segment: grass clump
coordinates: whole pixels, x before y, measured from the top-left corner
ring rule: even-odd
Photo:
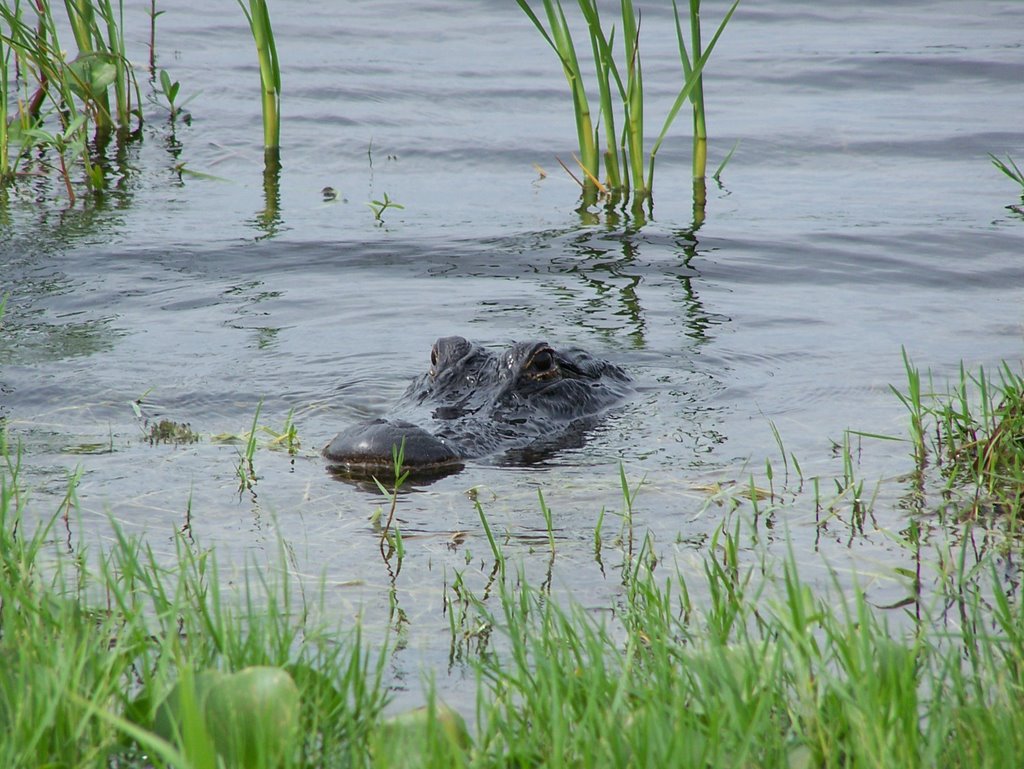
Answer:
[[[55,526],[68,512],[65,508],[29,531],[20,456],[0,444],[0,658],[0,765],[7,767],[254,767],[344,765],[358,762],[387,697],[381,684],[383,656],[372,661],[357,630],[347,638],[312,619],[317,607],[296,599],[287,583],[271,583],[264,569],[249,569],[238,594],[223,594],[215,557],[178,535],[172,554],[160,554],[113,526],[114,543],[105,552],[92,554],[70,540],[58,547]],[[262,743],[244,729],[261,711],[250,703],[264,683],[257,676],[271,680],[274,691],[287,691],[289,680],[298,692],[299,736],[287,731],[281,740]],[[205,696],[198,683],[204,675],[222,681]]]
[[[584,177],[581,182],[584,206],[592,205],[601,197],[613,205],[621,201],[630,202],[637,212],[650,200],[657,152],[683,105],[690,100],[694,114],[694,142],[693,173],[695,179],[704,179],[706,166],[706,127],[703,95],[702,72],[717,42],[740,2],[733,2],[706,48],[702,45],[700,27],[700,0],[689,0],[690,48],[685,43],[678,6],[672,0],[678,47],[683,71],[682,84],[648,156],[644,150],[644,88],[639,43],[640,17],[631,0],[622,0],[620,6],[621,59],[616,51],[614,26],[606,32],[601,20],[597,0],[578,0],[578,5],[586,26],[595,68],[595,85],[599,100],[598,117],[593,116],[575,44],[560,0],[542,0],[546,26],[527,0],[516,0],[520,7],[558,57],[571,90],[579,150],[577,161]],[[615,128],[620,115],[622,120],[621,134]],[[604,148],[601,152],[601,123],[603,123]],[[604,181],[601,172],[602,154],[604,161]]]
[[[192,430],[189,424],[166,419],[161,419],[160,421],[151,425],[146,439],[150,445],[158,445],[162,443],[170,445],[187,445],[199,442],[200,436]]]
[[[1024,738],[1013,730],[1022,690],[1006,663],[1024,652],[1021,607],[993,574],[990,589],[1000,595],[996,620],[965,571],[956,575],[962,627],[943,620],[944,600],[936,600],[935,613],[914,624],[897,614],[894,628],[859,590],[816,595],[800,579],[793,554],[777,560],[744,552],[750,531],[719,529],[706,556],[703,585],[672,572],[659,574],[648,543],[626,569],[623,602],[604,620],[578,606],[563,607],[516,576],[514,590],[503,580],[498,587],[499,607],[489,610],[485,599],[474,602],[482,622],[491,625],[491,651],[479,658],[483,695],[478,701],[480,729],[472,766],[625,766],[947,767],[1006,766],[1018,761]],[[703,606],[691,599],[699,591],[711,596]]]
[[[943,479],[946,492],[959,492],[960,514],[972,516],[985,512],[1005,513],[1017,519],[1024,514],[1024,378],[1004,363],[995,379],[981,368],[976,375],[969,373],[961,364],[959,381],[948,394],[923,391],[920,372],[907,360],[908,392],[897,394],[911,413],[915,458],[922,473],[932,462]]]
[[[880,609],[852,575],[813,590],[800,576],[802,555],[775,552],[760,537],[753,480],[747,514],[733,506],[690,567],[678,568],[635,526],[639,492],[621,471],[623,526],[602,554],[620,580],[609,606],[587,607],[552,596],[551,575],[537,588],[504,550],[478,500],[475,505],[490,554],[445,582],[444,597],[451,635],[450,660],[478,675],[473,726],[427,692],[427,707],[384,719],[386,653],[369,654],[357,627],[347,638],[314,619],[325,611],[254,563],[236,593],[227,594],[214,555],[178,534],[172,552],[161,554],[112,525],[112,544],[101,553],[88,553],[70,534],[74,485],[56,513],[31,530],[19,455],[0,442],[0,765],[7,767],[283,767],[778,766],[821,769],[865,767],[1015,767],[1024,751],[1018,715],[1024,703],[1024,610],[1006,548],[1019,549],[1019,541],[978,549],[972,520],[947,537],[923,533],[919,515],[891,539],[918,567],[914,573],[896,566],[886,577],[905,581],[912,598]],[[962,387],[952,403],[925,404],[926,392],[908,363],[913,382],[905,401],[916,410],[911,434],[925,459],[934,456],[933,433],[947,448],[951,424],[976,426],[958,434],[962,449],[940,459],[974,471],[998,433],[1021,435],[1009,415],[1010,395],[1023,392],[1021,378],[964,378],[982,390],[982,419],[963,420],[963,404],[976,402]],[[283,707],[281,737],[251,726]],[[381,540],[383,561],[405,547],[396,528]],[[553,513],[538,495],[554,561]],[[401,449],[395,455],[394,506],[402,482]],[[383,591],[394,594],[399,568]],[[280,693],[259,700],[256,689]]]

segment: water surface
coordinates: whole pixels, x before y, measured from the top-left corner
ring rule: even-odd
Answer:
[[[0,291],[10,295],[0,345],[0,412],[11,440],[21,443],[37,515],[54,511],[79,467],[77,537],[104,540],[108,515],[170,555],[173,532],[188,522],[196,539],[236,566],[275,560],[283,540],[292,574],[325,581],[329,607],[344,623],[360,615],[378,638],[390,623],[388,593],[402,606],[405,646],[393,656],[393,686],[417,698],[420,670],[435,670],[450,697],[473,696],[453,667],[443,591],[457,572],[481,586],[491,566],[475,500],[528,574],[591,606],[605,606],[620,588],[621,469],[641,489],[633,514],[664,563],[694,570],[727,509],[708,502],[709,483],[765,481],[766,458],[783,486],[783,460],[772,426],[806,475],[802,486],[791,466],[786,505],[771,513],[767,538],[796,551],[812,580],[856,568],[875,603],[887,606],[908,592],[895,570],[908,558],[890,536],[907,525],[900,475],[910,469],[909,444],[861,441],[857,472],[880,486],[870,525],[861,533],[841,518],[819,527],[810,480],[832,489],[843,468],[833,449],[847,428],[905,436],[907,417],[889,385],[903,385],[903,349],[944,388],[963,362],[970,370],[1021,361],[1024,220],[1006,209],[1018,191],[989,164],[987,152],[1023,158],[1019,78],[1024,7],[1014,2],[779,3],[742,5],[715,53],[706,78],[712,167],[739,141],[720,185],[710,184],[705,221],[694,230],[687,127],[682,120],[658,156],[653,216],[644,223],[600,211],[579,215],[574,185],[556,165],[574,150],[568,94],[556,60],[512,3],[276,2],[272,9],[283,67],[283,167],[277,191],[264,188],[256,68],[245,22],[231,4],[178,3],[158,20],[159,65],[181,82],[193,120],[172,128],[155,114],[107,198],[65,210],[59,187],[26,180],[2,207]],[[327,474],[317,452],[343,425],[384,414],[426,365],[433,339],[454,333],[497,347],[526,337],[582,346],[629,369],[639,392],[577,447],[528,469],[486,461],[401,497],[398,513],[408,550],[400,572],[381,559],[372,516],[383,500]],[[655,135],[679,80],[672,23],[664,4],[642,5],[649,132]],[[247,431],[261,402],[260,423],[279,429],[291,411],[303,446],[297,457],[263,447],[256,455],[257,484],[238,493],[238,448],[213,437]],[[190,445],[150,445],[147,432],[161,418],[189,424],[202,440]],[[538,489],[553,512],[558,555],[550,565]],[[386,194],[403,205],[377,226],[366,202]],[[142,59],[146,19],[140,10],[130,39]],[[594,558],[594,531],[603,509],[604,555]],[[177,174],[178,164],[215,178]],[[723,10],[707,2],[709,21]]]

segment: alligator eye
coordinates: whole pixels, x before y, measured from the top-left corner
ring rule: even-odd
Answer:
[[[552,351],[548,349],[544,349],[537,352],[532,358],[530,362],[530,369],[532,373],[543,375],[552,372],[555,367],[555,360]]]
[[[436,345],[432,347],[430,357],[431,365],[436,367],[438,358],[437,349]]]

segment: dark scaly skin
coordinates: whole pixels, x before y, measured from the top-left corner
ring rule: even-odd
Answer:
[[[524,458],[581,442],[581,433],[600,415],[631,392],[630,378],[620,367],[575,348],[559,350],[541,341],[517,343],[502,351],[493,351],[459,337],[439,338],[431,352],[431,370],[414,380],[398,405],[395,418],[356,425],[340,432],[322,452],[328,461],[352,473],[370,475],[393,470],[393,450],[404,443],[404,467],[416,474],[443,474],[461,468],[465,459],[518,451]],[[426,415],[418,425],[403,418],[403,413]]]

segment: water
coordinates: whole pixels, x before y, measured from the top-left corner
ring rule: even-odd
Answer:
[[[596,222],[575,212],[577,191],[553,158],[569,159],[574,135],[566,88],[554,56],[511,3],[277,3],[272,8],[283,68],[283,168],[276,196],[264,190],[256,69],[251,40],[237,7],[182,2],[158,19],[159,64],[178,80],[193,121],[171,130],[154,108],[144,142],[130,149],[126,174],[104,201],[65,210],[60,187],[25,179],[0,212],[0,292],[10,294],[0,345],[0,416],[23,451],[37,514],[55,510],[74,468],[81,468],[75,537],[104,540],[108,515],[170,556],[173,531],[185,525],[228,564],[275,562],[283,539],[293,575],[326,580],[329,608],[343,624],[361,615],[375,638],[390,621],[388,595],[392,588],[405,615],[406,646],[393,654],[392,686],[415,702],[421,670],[434,670],[448,699],[473,696],[451,654],[442,593],[458,571],[481,586],[491,566],[474,499],[527,573],[590,606],[606,606],[619,590],[620,464],[631,485],[646,479],[634,509],[638,531],[651,531],[659,557],[685,571],[695,568],[726,508],[710,504],[706,487],[714,482],[764,483],[767,458],[782,486],[783,460],[772,426],[805,472],[803,492],[791,467],[786,500],[765,533],[781,549],[791,542],[812,580],[856,568],[878,606],[897,602],[909,589],[893,570],[909,558],[890,537],[906,525],[901,474],[910,469],[908,444],[862,440],[857,473],[880,487],[870,527],[853,537],[847,520],[816,527],[811,476],[827,489],[843,468],[832,447],[848,429],[905,436],[907,416],[889,388],[904,383],[902,349],[943,388],[963,362],[969,370],[1021,361],[1024,220],[1004,208],[1019,194],[989,163],[987,153],[1024,157],[1019,124],[1024,98],[1018,86],[1024,6],[1014,2],[842,3],[781,2],[741,6],[706,74],[712,168],[739,142],[719,185],[710,184],[706,221],[693,233],[687,127],[681,120],[658,156],[653,219],[640,226],[601,213]],[[402,496],[397,510],[408,553],[399,574],[381,559],[371,517],[382,498],[328,476],[316,451],[347,423],[383,415],[425,366],[433,339],[454,333],[495,346],[526,337],[582,346],[631,370],[639,393],[595,430],[586,444],[529,469],[472,461],[463,472]],[[678,81],[674,34],[666,7],[651,3],[642,22],[649,131],[655,134]],[[212,438],[247,431],[262,400],[260,423],[279,430],[293,410],[302,452],[257,451],[255,488],[238,492],[238,447]],[[147,431],[162,418],[188,423],[203,439],[187,446],[149,445]],[[553,512],[558,555],[550,569],[538,489]],[[368,202],[386,193],[400,204],[376,227]],[[142,60],[147,19],[137,10],[128,43]],[[604,508],[605,558],[594,557],[594,529]],[[706,25],[724,10],[707,2]],[[324,201],[324,186],[339,190],[340,200]]]

